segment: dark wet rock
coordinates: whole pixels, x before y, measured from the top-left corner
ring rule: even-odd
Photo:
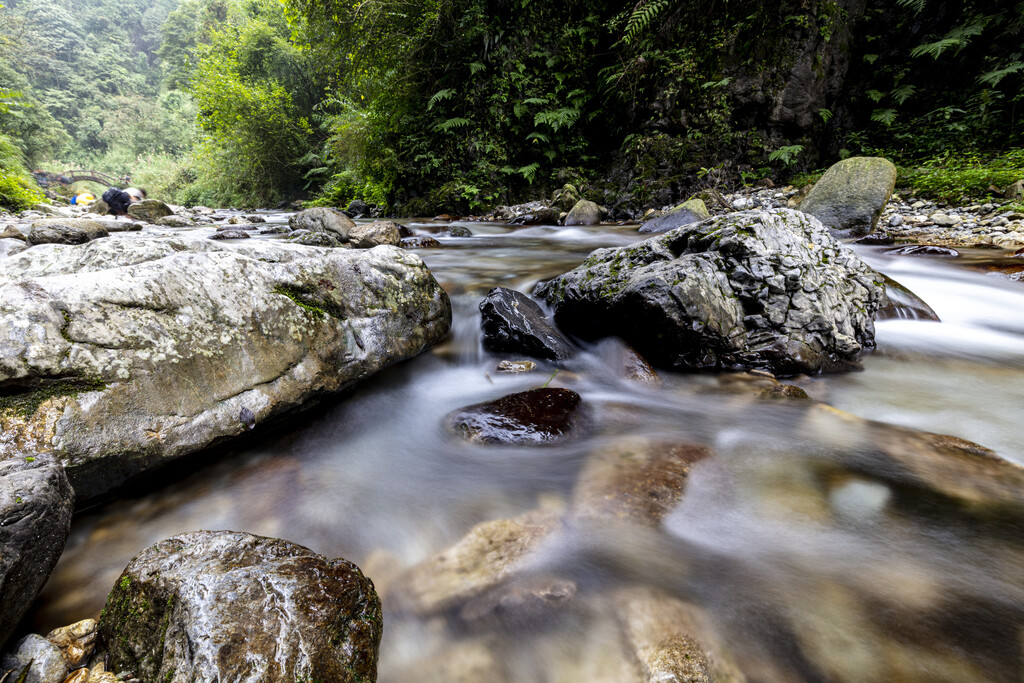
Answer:
[[[520,572],[535,550],[558,529],[558,514],[551,511],[537,510],[511,520],[496,520],[478,524],[461,540],[432,557],[404,571],[392,581],[384,597],[387,602],[400,610],[423,616],[460,608],[502,586],[506,580]]]
[[[241,222],[231,222],[231,223],[217,227],[217,232],[236,231],[254,232],[259,230],[258,226],[247,223]]]
[[[886,252],[887,254],[896,255],[921,255],[951,257],[957,257],[961,254],[954,249],[936,245],[910,245],[901,247]]]
[[[325,232],[332,233],[342,241],[348,240],[349,233],[355,226],[354,221],[337,209],[325,207],[317,207],[303,210],[293,215],[289,221],[289,226],[294,230],[309,230],[313,232]]]
[[[13,682],[24,668],[28,666],[28,674],[22,683],[62,683],[68,673],[68,667],[59,648],[44,637],[33,633],[21,639],[10,652],[0,659],[0,674],[7,671],[13,671],[8,680]]]
[[[894,237],[890,234],[884,231],[877,232],[874,232],[855,240],[855,243],[870,246],[887,246],[895,243]]]
[[[597,249],[580,267],[538,286],[534,293],[553,307],[558,328],[585,339],[619,336],[656,364],[680,369],[760,367],[782,375],[842,370],[853,366],[862,349],[874,347],[873,319],[882,297],[880,278],[849,249],[837,242],[817,220],[789,209],[735,213],[685,226],[637,244],[615,249]]]
[[[381,245],[388,245],[397,246],[400,241],[400,234],[397,225],[391,221],[376,221],[369,223],[358,224],[350,229],[348,240],[352,246],[362,249],[370,248]]]
[[[291,542],[241,533],[200,531],[180,535],[149,547],[132,560],[109,595],[99,626],[112,671],[129,671],[142,680],[164,682],[257,680],[263,683],[317,680],[351,683],[375,680],[382,619],[380,602],[372,584],[354,564],[342,559],[329,559]]]
[[[562,441],[573,436],[582,419],[582,399],[576,392],[561,388],[541,388],[513,394],[488,402],[476,404],[456,410],[447,417],[447,426],[458,435],[470,442],[484,444],[524,445],[539,445]]]
[[[409,228],[403,224],[399,224],[398,226],[400,238],[404,239],[405,238],[414,237],[415,233]]]
[[[534,371],[537,366],[534,362],[526,360],[513,361],[509,360],[503,360],[498,365],[496,369],[497,373],[510,374],[517,374]]]
[[[0,260],[0,328],[16,331],[0,338],[0,383],[25,409],[0,413],[0,458],[23,452],[52,452],[65,464],[78,496],[88,498],[110,491],[129,477],[249,431],[238,418],[242,406],[253,412],[258,425],[348,387],[392,364],[418,354],[447,336],[452,321],[449,299],[417,256],[392,246],[366,250],[305,248],[277,240],[219,242],[188,236],[141,236],[130,239],[105,239],[78,246],[56,245]]]
[[[291,229],[286,226],[282,225],[275,225],[269,227],[263,228],[259,230],[259,234],[264,235],[271,235],[286,234],[291,232]]]
[[[434,238],[423,235],[420,236],[406,237],[400,240],[399,246],[404,249],[441,248],[442,244]]]
[[[346,210],[354,216],[364,216],[369,214],[371,210],[371,206],[361,199],[355,199],[351,201]]]
[[[877,314],[877,320],[901,319],[934,321],[939,322],[939,318],[930,306],[902,284],[881,273],[885,288],[885,298]]]
[[[219,229],[213,234],[208,239],[215,240],[249,239],[250,235],[246,231],[232,228],[224,230]]]
[[[623,350],[621,357],[623,375],[627,378],[635,381],[647,383],[656,383],[660,382],[660,378],[652,366],[633,348],[626,346]]]
[[[890,161],[879,157],[852,157],[834,164],[813,187],[807,196],[799,205],[801,211],[817,218],[838,237],[845,237],[867,235],[875,229],[882,211],[892,194],[896,179],[896,168]]]
[[[568,213],[564,221],[564,226],[581,226],[596,225],[600,224],[602,217],[602,210],[600,206],[594,202],[580,199],[572,208]]]
[[[68,533],[75,502],[75,495],[59,462],[54,457],[39,455],[23,455],[19,453],[0,461],[0,646],[6,640],[43,586],[63,550]],[[0,395],[0,418],[6,412],[29,409],[10,397]],[[10,436],[1,433],[0,439],[5,440]]]
[[[680,227],[707,219],[710,215],[703,201],[699,199],[692,199],[675,207],[663,216],[647,221],[640,226],[639,233],[662,233]]]
[[[292,236],[286,238],[286,242],[307,246],[330,248],[345,248],[346,245],[335,233],[323,231],[313,231],[299,230],[294,232]]]
[[[556,225],[560,217],[561,213],[557,208],[551,207],[540,207],[528,213],[518,214],[508,222],[512,225],[538,225],[542,224],[549,225]]]
[[[538,304],[522,293],[502,287],[498,287],[491,290],[479,306],[482,317],[482,344],[486,350],[497,353],[520,354],[535,358],[563,361],[576,355],[576,347],[552,324]]]
[[[662,441],[643,437],[623,437],[591,454],[581,472],[574,491],[571,511],[575,518],[599,519],[606,518],[648,526],[657,527],[661,521],[681,500],[689,473],[693,466],[710,455],[708,448],[692,444]]]
[[[128,207],[128,215],[133,219],[149,223],[155,223],[161,218],[173,215],[173,210],[163,202],[155,199],[145,199],[141,201],[133,203]]]
[[[251,224],[259,224],[267,222],[265,217],[260,215],[247,215],[240,218]]]
[[[32,245],[43,244],[83,244],[92,240],[108,236],[108,231],[96,221],[85,219],[50,218],[33,221],[27,236],[27,242]]]

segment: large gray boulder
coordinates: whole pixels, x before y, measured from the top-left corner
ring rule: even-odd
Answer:
[[[401,239],[398,225],[391,221],[375,221],[370,223],[356,224],[350,231],[348,238],[354,248],[370,248],[381,245],[398,245]]]
[[[289,220],[289,226],[294,230],[308,230],[314,232],[326,232],[333,233],[343,241],[347,241],[351,230],[356,227],[354,221],[339,210],[327,207],[315,207],[297,212]]]
[[[173,215],[173,210],[163,202],[155,199],[146,199],[131,204],[128,209],[128,214],[131,218],[149,223],[155,223],[161,218]]]
[[[75,500],[75,495],[59,462],[48,456],[12,454],[0,461],[0,646],[7,639],[48,578],[62,551],[69,531]],[[0,397],[0,411],[20,411],[28,408],[7,397]],[[0,431],[0,450],[5,447],[10,435],[5,431]]]
[[[790,209],[735,213],[683,227],[628,247],[596,250],[580,267],[540,285],[534,292],[554,308],[556,322],[563,331],[586,339],[621,336],[652,362],[679,369],[757,367],[783,374],[840,370],[853,365],[861,350],[873,347],[873,319],[882,297],[881,278],[850,250],[837,242],[817,220]]]
[[[876,226],[881,214],[893,191],[897,175],[896,167],[887,159],[876,157],[852,157],[834,164],[813,187],[807,196],[799,205],[799,210],[815,217],[839,237],[861,236],[870,233]]]
[[[108,231],[98,222],[87,219],[73,218],[50,218],[37,220],[33,222],[27,235],[27,242],[32,245],[53,243],[58,244],[81,244],[102,237],[108,236]]]
[[[602,211],[600,206],[594,202],[581,199],[572,207],[565,219],[564,226],[579,226],[596,225],[600,224],[602,216]]]
[[[391,364],[416,355],[448,334],[451,318],[450,300],[418,257],[399,248],[384,246],[368,250],[335,250],[296,246],[277,241],[215,242],[183,236],[144,237],[113,237],[79,246],[43,245],[0,260],[0,330],[0,386],[33,409],[20,412],[0,412],[0,457],[22,452],[53,452],[63,461],[79,497],[90,498],[112,489],[132,475],[242,433],[252,421],[260,423],[345,388]]]
[[[662,233],[686,225],[708,219],[710,215],[702,199],[696,198],[687,201],[673,208],[665,214],[645,222],[638,230],[642,233]]]
[[[111,592],[99,623],[100,637],[106,645],[111,671],[130,671],[140,680],[179,683],[198,681],[259,681],[263,683],[315,681],[350,683],[375,680],[378,649],[382,631],[381,605],[372,583],[354,564],[342,559],[329,559],[288,541],[226,531],[186,533],[161,542],[141,552],[129,564]]]
[[[62,683],[68,673],[68,667],[59,648],[47,639],[37,634],[30,634],[20,640],[11,651],[0,658],[0,674],[9,671],[13,672],[9,680],[15,679],[21,671],[28,667],[28,671],[23,683]]]

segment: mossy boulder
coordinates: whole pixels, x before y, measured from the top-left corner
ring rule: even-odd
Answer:
[[[841,238],[865,235],[873,231],[894,189],[897,174],[896,167],[886,159],[878,157],[852,157],[833,164],[799,204],[799,210],[816,218],[832,231],[834,235]]]
[[[680,204],[661,216],[645,222],[638,230],[642,233],[662,233],[686,225],[710,218],[710,214],[703,200],[695,198]]]
[[[140,680],[167,683],[256,680],[266,683],[310,681],[349,683],[375,680],[382,621],[381,604],[371,581],[350,561],[326,558],[292,542],[227,531],[201,531],[182,534],[145,549],[130,562],[110,593],[100,620],[99,634],[106,647],[111,671],[130,671]]]
[[[816,219],[788,209],[740,212],[688,225],[628,247],[596,250],[580,267],[538,286],[533,292],[553,307],[555,322],[563,332],[586,339],[620,337],[654,363],[678,369],[727,368],[757,368],[785,374],[835,371],[855,366],[859,352],[874,345],[874,317],[883,296],[879,277],[853,251],[836,241]]]
[[[258,428],[266,421],[348,387],[387,366],[416,355],[446,336],[452,323],[449,299],[418,256],[387,245],[366,250],[316,248],[262,240],[219,242],[185,235],[96,240],[83,245],[53,245],[0,260],[0,327],[9,331],[0,340],[0,384],[7,398],[22,407],[0,408],[0,458],[22,452],[54,453],[65,465],[78,496],[86,499],[110,491],[131,476],[249,431],[248,422],[239,418],[244,408],[252,413]]]
[[[143,221],[149,223],[155,223],[161,218],[173,215],[173,211],[168,205],[161,201],[154,199],[145,199],[141,201],[133,203],[128,207],[128,216],[136,220]]]

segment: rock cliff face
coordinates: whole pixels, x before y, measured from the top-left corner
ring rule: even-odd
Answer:
[[[817,220],[790,209],[736,213],[681,227],[636,245],[595,251],[580,267],[540,285],[534,292],[554,307],[556,323],[566,332],[587,339],[619,335],[652,361],[678,369],[729,368],[759,368],[782,374],[833,371],[853,365],[862,349],[873,347],[874,317],[882,297],[881,279],[850,250],[837,242]]]
[[[53,452],[64,464],[80,499],[100,495],[137,473],[241,433],[266,420],[348,386],[395,362],[414,356],[447,336],[451,318],[449,299],[417,256],[388,245],[364,251],[316,249],[261,240],[235,245],[181,237],[108,238],[83,245],[42,245],[0,260],[0,328],[10,331],[0,341],[0,387],[7,399],[0,413],[0,455]]]

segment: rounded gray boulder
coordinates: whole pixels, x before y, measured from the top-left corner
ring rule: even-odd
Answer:
[[[897,174],[895,166],[886,159],[878,157],[852,157],[834,164],[813,187],[807,196],[799,205],[799,210],[815,217],[838,237],[862,236],[871,232],[877,224],[881,214],[893,191]]]

